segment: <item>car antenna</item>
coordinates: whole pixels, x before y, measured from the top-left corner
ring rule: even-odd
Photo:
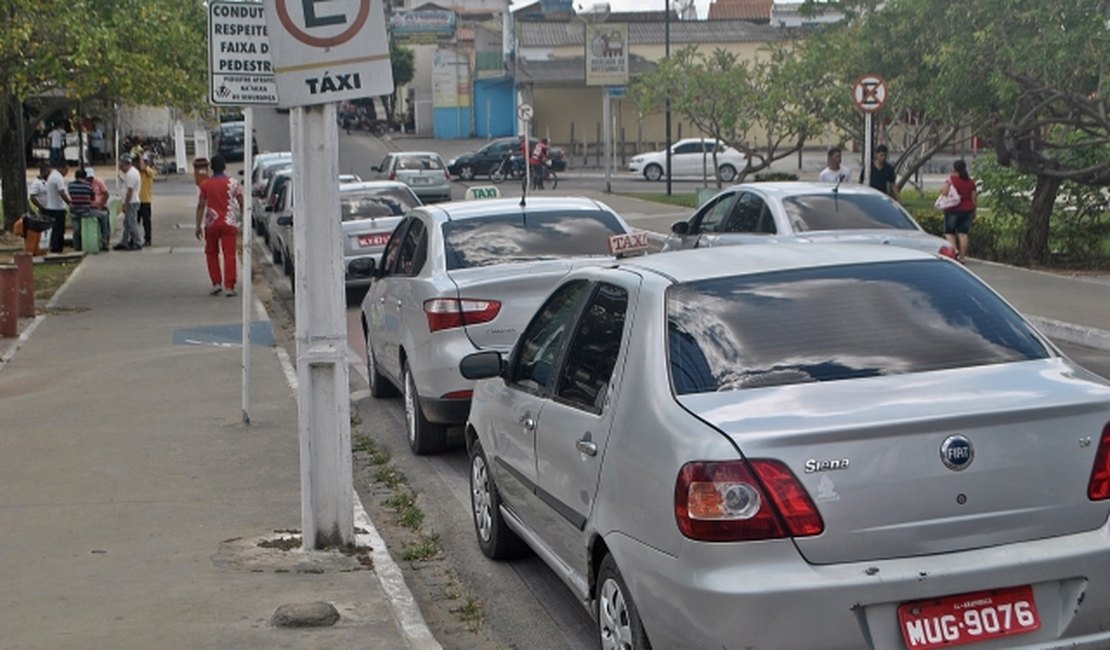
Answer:
[[[843,175],[839,175],[838,174],[836,183],[832,191],[834,195],[838,193],[839,187],[844,177]]]

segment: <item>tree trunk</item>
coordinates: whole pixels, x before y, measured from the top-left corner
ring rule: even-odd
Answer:
[[[1059,188],[1062,180],[1053,177],[1038,175],[1032,200],[1027,218],[1023,244],[1023,256],[1027,262],[1047,263],[1049,254],[1048,243],[1050,222]]]
[[[22,103],[12,94],[2,94],[0,98],[0,184],[4,188],[2,206],[3,220],[2,218],[3,231],[10,232],[14,224],[27,209],[25,143],[18,135],[22,130],[19,123],[23,120]]]

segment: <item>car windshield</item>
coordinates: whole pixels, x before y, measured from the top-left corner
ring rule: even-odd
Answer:
[[[546,260],[582,256],[609,256],[608,241],[610,235],[624,233],[625,229],[614,214],[604,211],[574,211],[525,212],[445,222],[443,229],[448,270],[536,260]]]
[[[827,192],[787,197],[782,201],[790,223],[795,232],[860,229],[885,229],[918,230],[910,217],[889,197],[876,194],[854,194],[835,192],[831,190]]]
[[[352,192],[342,192],[340,198],[342,221],[350,221],[372,218],[398,216],[402,215],[417,205],[411,194],[399,189]]]
[[[1046,358],[1049,352],[1019,316],[985,286],[943,259],[909,262],[850,265],[718,278],[674,285],[667,291],[668,348],[672,384],[677,395],[910,373]]]
[[[444,166],[438,156],[424,156],[402,155],[397,158],[396,170],[409,171],[438,170],[443,170]]]

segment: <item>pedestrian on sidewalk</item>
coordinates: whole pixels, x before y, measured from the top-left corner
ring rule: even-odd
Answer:
[[[64,148],[66,133],[62,127],[61,123],[57,123],[49,133],[50,145],[49,162],[52,167],[57,167],[64,162]]]
[[[95,190],[87,178],[87,173],[85,169],[78,168],[75,172],[75,180],[69,183],[68,192],[71,199],[70,211],[73,228],[73,246],[75,250],[82,250],[82,237],[93,237],[99,244],[99,232],[92,232],[86,233],[82,231],[83,218],[87,216],[93,216],[92,211],[95,194]]]
[[[93,213],[98,218],[100,226],[100,251],[108,251],[110,242],[111,226],[108,208],[109,194],[108,188],[104,181],[95,175],[94,168],[90,166],[85,169],[88,179],[94,190]]]
[[[68,165],[64,160],[52,169],[46,180],[46,190],[45,213],[52,221],[49,247],[50,253],[62,253],[64,248],[67,207],[72,203],[67,191],[65,177],[68,173]]]
[[[46,217],[46,180],[49,176],[51,169],[47,163],[41,163],[39,170],[39,174],[31,183],[28,194],[30,203],[32,207],[32,211],[43,217]],[[32,227],[25,219],[24,236],[24,250],[35,256],[41,255],[40,245],[42,233],[37,227]]]
[[[883,143],[876,147],[870,173],[869,184],[872,188],[891,196],[894,200],[900,202],[900,194],[897,184],[897,177],[893,166],[888,163],[889,148]],[[861,169],[859,182],[864,183],[864,175]]]
[[[827,166],[819,173],[819,179],[821,182],[840,183],[847,181],[850,175],[848,166],[842,164],[842,152],[841,148],[833,146],[827,152]]]
[[[950,187],[955,187],[961,201],[955,206],[944,211],[945,219],[944,231],[946,240],[958,251],[957,259],[961,262],[966,262],[969,242],[969,232],[977,207],[977,194],[975,181],[969,175],[965,161],[960,159],[953,162],[953,172],[945,182],[940,192],[941,196],[947,195]]]
[[[144,237],[141,226],[138,221],[138,212],[140,203],[139,194],[141,187],[141,177],[138,170],[133,166],[131,155],[122,153],[119,160],[119,167],[124,175],[124,193],[122,204],[124,212],[123,232],[121,239],[113,249],[123,251],[141,250]]]
[[[207,266],[212,286],[210,295],[217,295],[222,291],[227,297],[236,295],[237,278],[236,269],[236,253],[240,219],[243,208],[243,192],[241,184],[237,180],[226,175],[226,162],[222,155],[216,154],[209,160],[213,175],[200,185],[195,217],[196,221],[196,239],[205,239],[205,251]],[[221,276],[220,252],[223,256],[223,272]]]
[[[139,208],[138,215],[144,234],[144,246],[152,246],[152,197],[154,178],[156,171],[150,160],[150,154],[145,153],[138,157],[138,168],[141,178],[141,185],[139,193]]]

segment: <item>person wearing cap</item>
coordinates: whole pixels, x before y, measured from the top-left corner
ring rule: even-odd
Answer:
[[[210,295],[218,295],[222,290],[225,296],[235,296],[237,280],[237,249],[240,220],[243,208],[243,189],[238,180],[230,177],[225,173],[226,163],[222,155],[216,154],[211,158],[210,165],[213,175],[202,182],[199,187],[199,195],[195,213],[196,226],[195,237],[205,241],[205,254],[211,285]],[[223,257],[223,269],[221,274],[220,253]]]
[[[138,157],[138,168],[141,178],[141,185],[139,193],[139,205],[138,216],[144,232],[144,246],[150,246],[152,242],[152,197],[154,177],[156,172],[154,166],[150,164],[150,155],[145,153]]]
[[[120,240],[112,249],[119,251],[141,250],[144,236],[141,226],[138,221],[139,197],[139,192],[141,188],[141,178],[139,172],[132,164],[132,157],[128,154],[122,154],[119,159],[119,167],[124,175],[123,183],[124,193],[122,202],[124,213],[123,232]]]

